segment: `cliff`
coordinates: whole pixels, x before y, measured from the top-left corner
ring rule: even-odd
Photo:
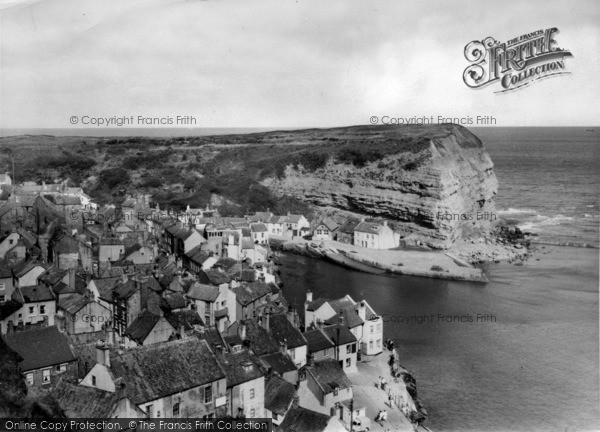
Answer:
[[[268,178],[261,182],[276,194],[296,197],[317,206],[356,213],[366,217],[383,217],[399,222],[398,227],[407,243],[421,243],[434,248],[448,248],[458,239],[484,236],[492,230],[493,222],[489,216],[495,214],[494,198],[498,186],[491,160],[480,140],[466,129],[457,125],[415,126],[398,127],[361,127],[340,129],[337,138],[346,142],[359,139],[362,146],[377,151],[383,142],[388,147],[381,157],[358,166],[340,161],[339,154],[329,158],[324,166],[314,170],[306,168],[300,164],[286,166],[285,176]],[[408,137],[416,144],[404,149]],[[390,144],[398,146],[399,151],[389,151]]]

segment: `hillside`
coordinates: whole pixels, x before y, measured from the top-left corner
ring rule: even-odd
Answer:
[[[443,248],[457,238],[490,228],[489,224],[481,222],[443,221],[436,219],[436,212],[464,213],[478,211],[493,211],[497,182],[492,170],[493,165],[480,141],[465,128],[453,125],[414,126],[366,126],[179,138],[103,138],[36,136],[7,137],[0,139],[0,166],[10,173],[13,159],[17,181],[31,180],[51,182],[59,178],[71,178],[100,202],[116,201],[128,193],[140,191],[151,193],[162,207],[183,208],[188,204],[193,207],[202,207],[209,203],[218,206],[224,215],[246,213],[268,208],[277,213],[292,211],[310,213],[312,209],[322,208],[346,211],[366,216],[381,216],[397,221],[407,234],[416,233],[426,245]]]

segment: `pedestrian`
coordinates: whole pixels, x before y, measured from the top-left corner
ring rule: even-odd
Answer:
[[[387,383],[385,379],[383,377],[380,384],[381,389],[385,391],[386,385]]]
[[[381,376],[380,375],[378,379],[379,387],[380,388],[382,388],[383,381],[383,377]]]
[[[387,421],[387,410],[383,410],[381,414],[381,419],[382,423],[386,421]]]
[[[390,351],[393,351],[394,347],[394,340],[389,340],[389,347]]]
[[[388,400],[390,408],[392,408],[392,404],[393,402],[394,396],[392,392],[390,392],[388,396]]]
[[[380,410],[375,418],[375,421],[381,425],[382,425],[383,421],[382,420],[383,411]]]

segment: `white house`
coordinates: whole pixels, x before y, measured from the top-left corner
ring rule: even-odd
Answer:
[[[362,221],[354,228],[354,245],[361,247],[375,249],[390,249],[398,246],[394,232],[387,224],[387,220],[382,222],[377,221],[373,222]]]

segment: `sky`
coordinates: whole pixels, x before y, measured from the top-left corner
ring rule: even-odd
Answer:
[[[475,118],[479,116],[494,116],[497,126],[598,126],[600,111],[599,97],[600,5],[598,1],[393,1],[341,1],[125,0],[0,0],[0,128],[101,128],[106,126],[82,125],[96,118],[135,117],[133,126],[140,126],[137,116],[159,118],[194,117],[197,127],[297,128],[368,124],[372,116],[395,118],[426,117]],[[571,51],[573,56],[564,61],[569,74],[541,80],[520,90],[498,95],[499,84],[476,89],[465,86],[462,73],[469,64],[463,52],[469,42],[491,36],[502,42],[533,31],[552,27],[560,29],[555,38],[558,47]]]

